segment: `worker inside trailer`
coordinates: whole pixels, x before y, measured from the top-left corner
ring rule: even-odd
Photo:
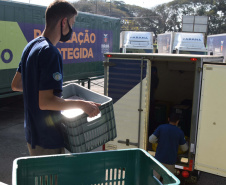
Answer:
[[[174,169],[177,159],[178,148],[180,145],[180,147],[184,152],[188,150],[188,146],[185,139],[184,132],[180,129],[177,127],[180,120],[180,115],[176,113],[171,113],[169,118],[168,119],[169,123],[160,125],[149,138],[149,142],[152,143],[158,143],[157,149],[156,151],[155,158],[163,164],[168,170],[174,174],[175,169]],[[155,174],[156,178],[160,179],[160,175],[155,171],[154,172],[154,176]]]

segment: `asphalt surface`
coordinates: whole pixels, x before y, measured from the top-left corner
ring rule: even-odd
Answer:
[[[17,96],[10,98],[0,99],[0,157],[0,185],[3,185],[3,183],[10,185],[12,184],[12,168],[14,159],[25,156],[29,156],[26,143],[24,134],[23,121],[24,118],[23,113],[23,96]],[[201,172],[200,178],[195,185],[226,185],[226,178],[221,177],[207,173]],[[95,87],[91,86],[91,90],[93,90],[102,94],[103,94],[103,84],[101,80],[96,80],[98,81],[94,82]]]
[[[8,98],[1,100],[0,113],[0,157],[0,182],[2,182],[10,185],[11,184],[13,160],[19,157],[27,156],[29,155],[26,144],[24,133],[23,122],[24,118],[23,113],[23,101],[22,96],[16,96],[18,97]]]

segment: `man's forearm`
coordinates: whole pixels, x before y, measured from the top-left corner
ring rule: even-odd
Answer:
[[[12,90],[15,91],[23,92],[23,88],[22,81],[21,73],[20,72],[16,72],[16,73],[12,81],[11,86]]]
[[[89,115],[89,117],[93,117],[100,113],[99,106],[102,105],[94,102],[85,101],[81,100],[71,100],[63,99],[54,95],[53,92],[53,90],[42,90],[44,91],[39,91],[39,108],[42,110],[53,110],[57,111],[70,109],[74,109],[78,108],[82,109],[85,113]]]
[[[82,103],[81,100],[71,100],[63,99],[59,97],[55,96],[51,96],[53,97],[43,99],[39,99],[39,106],[41,110],[53,110],[57,111],[71,109],[80,108],[82,107]]]

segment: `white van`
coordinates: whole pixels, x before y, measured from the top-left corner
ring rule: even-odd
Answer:
[[[122,31],[120,34],[120,52],[123,53],[153,53],[153,32],[132,31],[131,31]]]
[[[207,50],[205,46],[204,39],[204,34],[202,33],[195,33],[177,32],[167,32],[169,33],[159,34],[157,37],[158,54],[159,53],[167,53],[186,54],[190,54],[207,55]]]
[[[207,36],[207,45],[208,53],[212,55],[222,56],[223,54],[224,58],[224,63],[226,60],[226,35],[225,33],[223,34],[211,35]]]

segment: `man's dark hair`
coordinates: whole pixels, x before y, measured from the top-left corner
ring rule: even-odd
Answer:
[[[54,27],[60,19],[62,19],[66,17],[69,19],[75,15],[77,15],[77,11],[74,6],[70,3],[64,0],[56,0],[50,4],[47,8],[45,14],[46,21],[46,25],[50,27]]]
[[[171,113],[169,117],[169,122],[171,122],[175,123],[180,120],[180,114],[176,113]]]

